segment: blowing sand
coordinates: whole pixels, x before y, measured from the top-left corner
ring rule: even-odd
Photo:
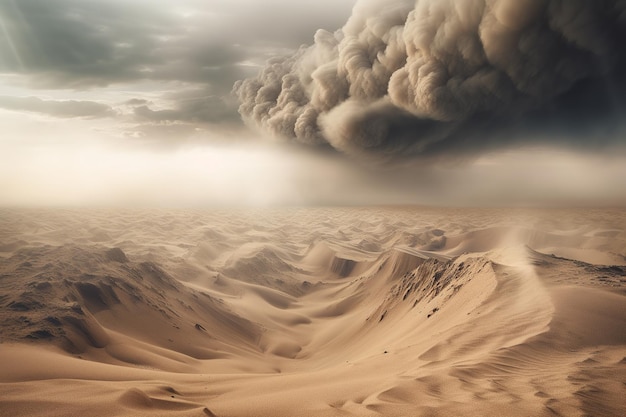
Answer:
[[[626,210],[545,210],[382,208],[323,208],[225,211],[160,210],[0,210],[0,416],[273,416],[626,416]]]

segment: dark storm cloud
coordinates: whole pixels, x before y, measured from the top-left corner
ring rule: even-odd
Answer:
[[[626,38],[626,1],[620,0],[364,0],[357,3],[348,22],[337,32],[317,31],[313,45],[285,58],[273,58],[258,76],[236,83],[234,89],[241,103],[239,111],[246,121],[279,136],[307,144],[329,144],[342,152],[385,160],[408,156],[435,157],[459,155],[528,142],[591,146],[598,145],[598,138],[609,137],[612,142],[626,115],[623,98],[626,91],[626,54],[623,43]]]
[[[314,27],[337,28],[349,13],[352,1],[306,0],[294,4],[273,0],[264,3],[248,0],[183,0],[159,2],[147,0],[5,0],[0,3],[0,74],[20,75],[19,80],[31,88],[91,90],[114,85],[132,86],[145,81],[164,82],[163,91],[180,86],[183,92],[159,97],[160,104],[157,108],[148,103],[156,98],[154,94],[144,102],[128,103],[139,122],[157,124],[171,122],[225,124],[241,123],[231,93],[232,85],[236,80],[253,75],[270,54],[297,48],[302,42],[311,42]]]
[[[91,101],[81,101],[69,100],[65,101],[53,100],[45,100],[35,97],[16,97],[0,96],[0,108],[17,111],[35,112],[55,117],[64,118],[91,118],[114,117],[117,113],[109,106],[104,104]]]
[[[28,75],[39,86],[50,88],[86,88],[136,80],[176,80],[206,83],[217,86],[227,85],[241,73],[237,64],[242,58],[241,52],[217,39],[196,37],[193,32],[199,30],[200,21],[187,21],[168,10],[142,2],[59,0],[7,0],[0,5],[3,35],[0,47],[2,57],[0,71]]]
[[[315,2],[307,1],[292,5],[274,1],[260,3],[247,0],[216,1],[184,0],[169,2],[106,0],[91,1],[75,0],[5,0],[0,5],[0,72],[30,74],[41,86],[57,88],[69,87],[84,88],[107,85],[116,82],[151,79],[187,81],[211,84],[216,89],[229,89],[236,79],[247,75],[242,62],[264,56],[268,49],[292,48],[312,39],[313,26],[339,27],[341,18],[328,16],[345,16],[347,12],[337,14],[321,12],[320,7],[314,8]],[[351,3],[344,1],[343,10]],[[292,29],[286,33],[285,27]]]

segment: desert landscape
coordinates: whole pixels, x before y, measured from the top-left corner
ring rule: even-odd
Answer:
[[[626,211],[622,209],[444,209],[417,207],[343,208],[334,207],[219,210],[133,209],[1,209],[0,214],[0,415],[5,416],[358,416],[626,416]]]
[[[626,4],[626,0],[175,0],[1,0],[0,5],[0,417],[626,417]]]

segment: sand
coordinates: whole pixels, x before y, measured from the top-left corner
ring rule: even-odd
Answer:
[[[397,208],[330,208],[215,210],[0,209],[0,416],[269,416],[626,416],[626,209],[444,209],[401,207]]]

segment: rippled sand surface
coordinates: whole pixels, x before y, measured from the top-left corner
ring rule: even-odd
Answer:
[[[615,209],[589,210],[445,209],[403,207],[399,208],[322,208],[243,210],[122,210],[0,209],[0,415],[5,416],[432,416],[626,416],[626,210]]]

